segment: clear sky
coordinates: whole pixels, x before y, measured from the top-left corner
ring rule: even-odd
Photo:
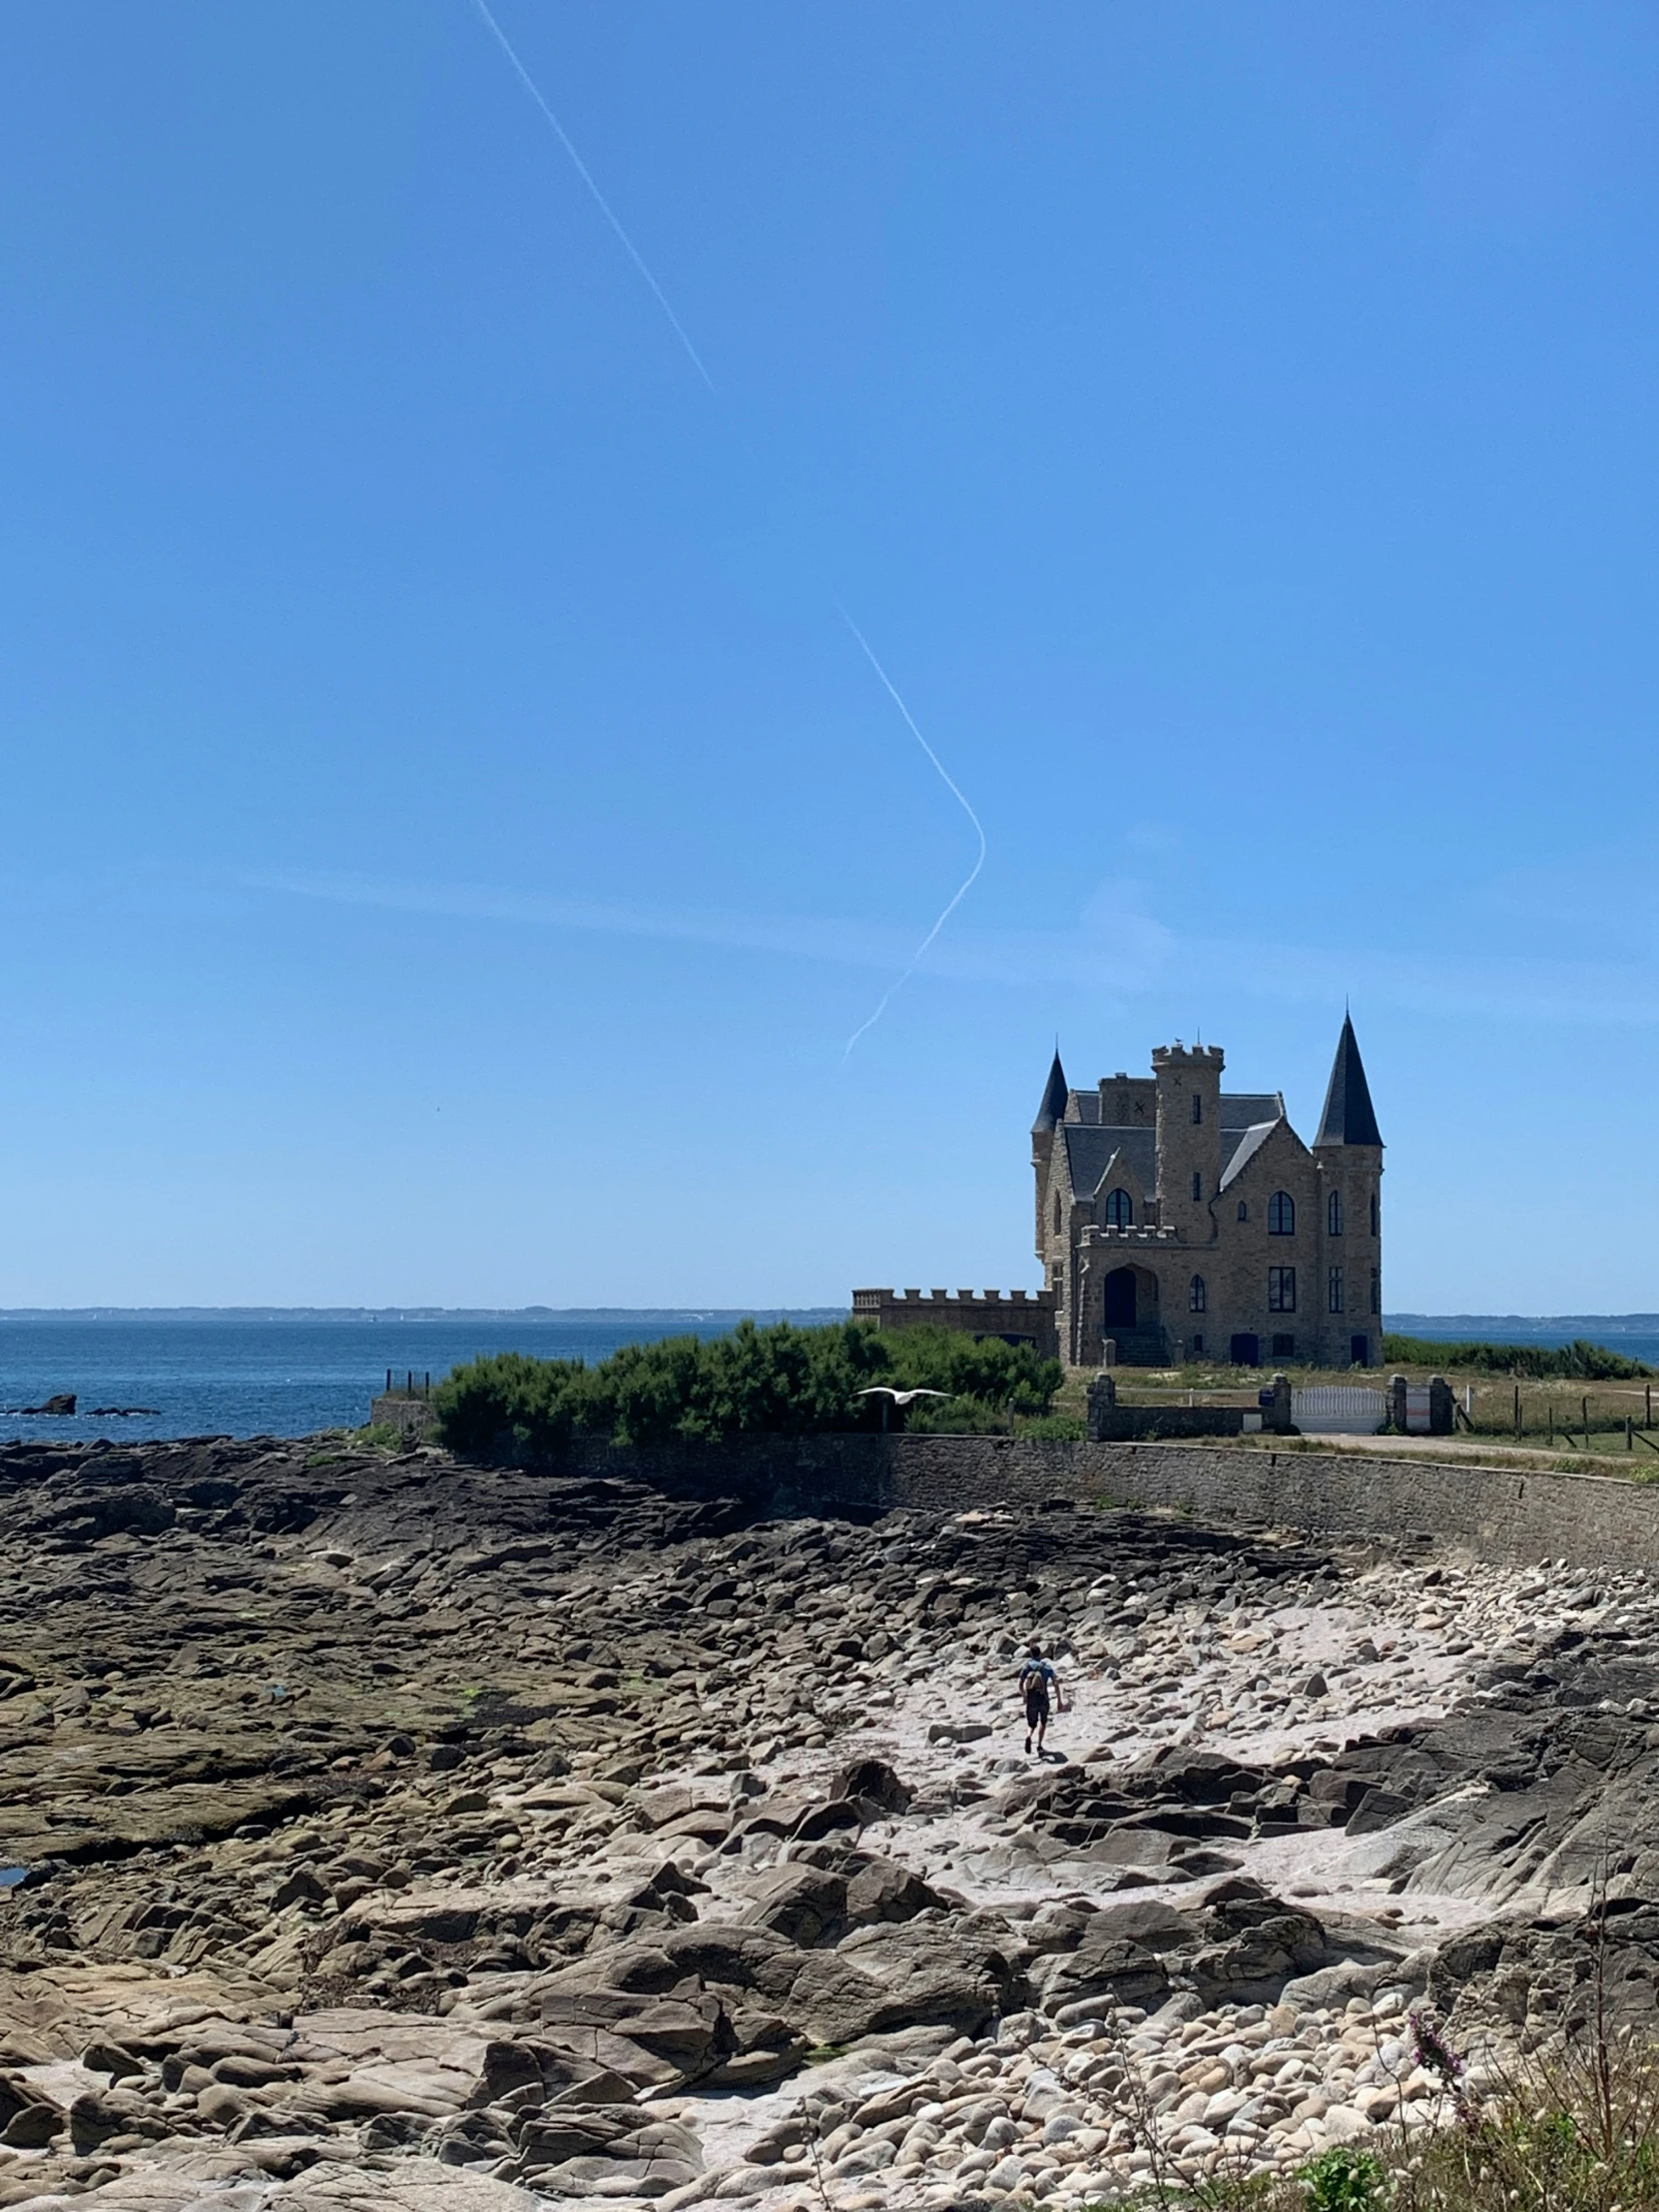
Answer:
[[[1078,1083],[1199,1032],[1311,1137],[1347,996],[1387,1141],[1387,1307],[1558,1312],[1659,1308],[1655,807],[1659,15],[1623,5],[1280,4],[494,0],[498,17],[705,364],[713,391],[469,0],[61,0],[0,14],[1,710],[6,830],[0,866],[0,1302],[823,1303],[860,1284],[1034,1285],[1027,1136],[1056,1032]],[[845,1052],[974,860],[975,833],[857,648],[840,600],[985,827],[986,864],[916,972]]]

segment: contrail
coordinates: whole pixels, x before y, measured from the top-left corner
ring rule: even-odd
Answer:
[[[559,119],[529,73],[484,0],[472,2],[521,83],[557,137],[576,172],[661,308],[685,352],[710,394],[724,405],[720,391],[656,277],[606,200]],[[869,1018],[847,1039],[843,1059],[880,1017],[895,994],[904,986],[978,875],[987,857],[987,841],[979,818],[912,718],[906,704],[852,618],[837,599],[837,610],[909,729],[942,781],[966,814],[978,838],[978,852],[972,867],[917,948],[906,967],[885,992]]]
[[[474,5],[524,87],[556,135],[575,170],[660,306],[698,374],[712,395],[719,397],[718,388],[654,275],[611,208],[565,130],[494,17],[485,0],[474,0]]]
[[[901,696],[847,610],[837,602],[838,611],[933,768],[966,814],[978,838],[978,851],[972,867],[912,955],[907,966],[885,992],[869,1017],[848,1038],[843,1054],[843,1060],[880,1017],[895,994],[906,983],[985,864],[988,849],[984,830],[972,806],[947,771],[913,719]]]

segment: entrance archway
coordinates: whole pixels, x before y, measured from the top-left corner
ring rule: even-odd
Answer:
[[[1125,1267],[1114,1270],[1105,1277],[1104,1288],[1103,1324],[1106,1330],[1133,1330],[1137,1325],[1137,1283],[1134,1269]]]

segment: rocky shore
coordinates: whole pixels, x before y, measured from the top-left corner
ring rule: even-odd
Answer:
[[[1651,2019],[1659,1970],[1659,1594],[1644,1577],[1466,1567],[1420,1543],[1322,1545],[1284,1534],[1092,1508],[761,1522],[741,1499],[670,1497],[629,1482],[463,1466],[430,1449],[392,1458],[316,1441],[0,1449],[0,1499],[10,1536],[0,1577],[0,2204],[141,2206],[152,2212],[397,2205],[446,2211],[738,2200],[766,2211],[1099,2202],[1152,2175],[1295,2166],[1329,2143],[1443,2117],[1441,2078],[1421,2063],[1408,2012],[1430,2006],[1480,2078],[1500,2055],[1599,2005]],[[1012,1685],[1017,1645],[1036,1633],[1055,1651],[1071,1700],[1043,1762],[1027,1757]]]

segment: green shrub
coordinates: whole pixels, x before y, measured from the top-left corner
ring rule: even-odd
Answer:
[[[1039,1440],[1078,1441],[1086,1437],[1087,1429],[1085,1420],[1079,1416],[1067,1414],[1043,1414],[1021,1421],[1018,1426],[1019,1435]]]
[[[1301,2173],[1310,2212],[1371,2212],[1384,2201],[1386,2178],[1382,2164],[1375,2154],[1346,2145],[1333,2147],[1315,2158]]]
[[[945,1390],[946,1400],[914,1400],[906,1419],[889,1406],[887,1424],[939,1429],[1008,1429],[1012,1416],[1045,1416],[1062,1378],[1058,1362],[1040,1360],[1032,1350],[931,1328],[881,1334],[858,1322],[806,1330],[784,1322],[763,1329],[747,1320],[729,1335],[714,1338],[678,1337],[624,1347],[591,1369],[581,1362],[536,1360],[520,1354],[493,1355],[457,1369],[433,1391],[438,1435],[451,1449],[487,1453],[506,1437],[533,1456],[557,1452],[578,1435],[605,1436],[618,1443],[717,1439],[751,1433],[802,1434],[879,1429],[883,1424],[881,1396],[860,1394],[875,1383]]]
[[[509,1433],[522,1448],[544,1453],[568,1442],[579,1427],[590,1373],[581,1361],[540,1361],[518,1353],[487,1356],[455,1370],[433,1391],[437,1434],[452,1450],[483,1454]]]

